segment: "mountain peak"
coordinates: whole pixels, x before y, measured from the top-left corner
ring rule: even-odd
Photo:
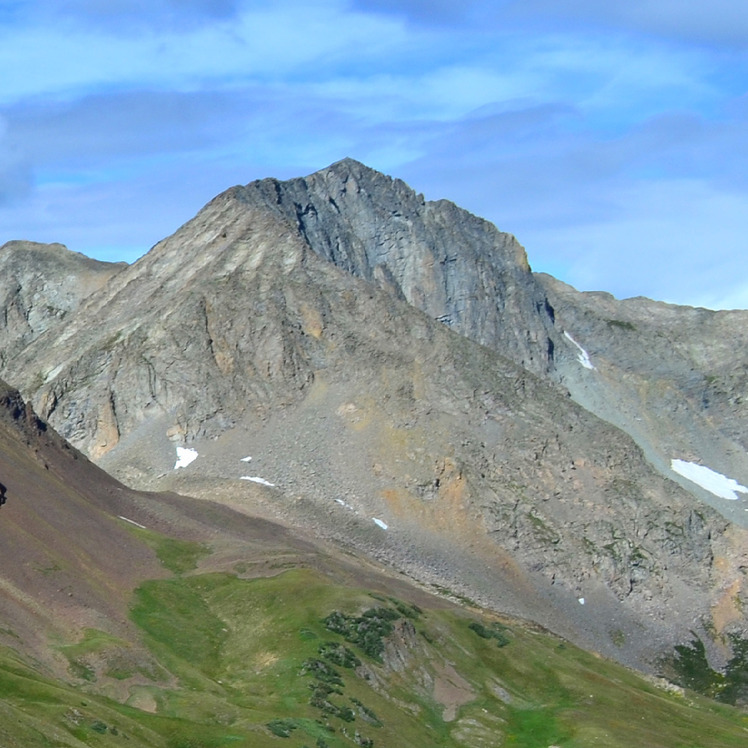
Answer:
[[[345,157],[320,170],[320,172],[332,171],[339,172],[352,172],[350,173],[363,172],[378,174],[384,177],[384,174],[351,157]]]
[[[346,158],[306,177],[288,180],[257,180],[238,193],[244,202],[281,216],[314,253],[336,266],[383,289],[404,300],[471,340],[502,350],[535,373],[547,372],[551,362],[553,325],[544,294],[532,276],[524,249],[512,235],[499,231],[494,225],[445,200],[428,202],[403,181],[387,176],[352,158]]]
[[[22,240],[6,242],[0,249],[0,301],[3,307],[0,328],[0,366],[13,358],[14,354],[24,349],[30,342],[81,304],[90,295],[101,288],[116,274],[126,267],[126,263],[112,263],[99,261],[70,250],[62,244],[46,244]]]
[[[346,157],[308,176],[304,181],[311,182],[320,180],[329,185],[331,179],[338,179],[344,184],[353,179],[366,194],[377,199],[377,192],[381,193],[392,190],[394,186],[400,199],[407,194],[411,195],[416,198],[419,203],[424,204],[424,199],[422,195],[416,196],[415,191],[404,182],[350,157]]]

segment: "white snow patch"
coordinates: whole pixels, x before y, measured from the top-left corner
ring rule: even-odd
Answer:
[[[249,481],[257,483],[263,485],[271,487],[275,487],[276,485],[260,477],[256,476],[241,476],[240,479]]]
[[[591,362],[589,355],[585,349],[566,331],[564,331],[565,337],[579,350],[578,361],[584,367],[591,370],[595,370],[596,368]]]
[[[748,488],[737,483],[738,482],[706,467],[698,464],[677,459],[672,459],[670,469],[713,494],[727,500],[739,500],[737,492],[748,493]]]
[[[194,461],[199,456],[197,451],[193,449],[180,447],[176,447],[177,458],[174,469],[182,468],[186,467]]]
[[[118,518],[135,526],[142,529],[146,529],[147,528],[143,525],[139,523],[120,515]]]
[[[586,604],[585,603],[585,599],[584,597],[580,597],[579,599],[578,597],[578,602],[582,605]]]
[[[376,518],[372,518],[374,522],[375,523],[381,528],[384,530],[388,530],[388,526],[383,520]]]
[[[250,456],[246,456],[248,457],[241,458],[240,462],[241,461],[247,463],[251,462],[252,461],[252,457]]]

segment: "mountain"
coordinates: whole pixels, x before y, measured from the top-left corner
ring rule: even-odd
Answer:
[[[741,358],[721,336],[740,332],[747,313],[716,313],[582,294],[533,273],[517,240],[448,202],[427,203],[404,184],[348,159],[307,178],[284,182],[268,179],[229,189],[132,266],[117,269],[73,309],[31,331],[0,371],[60,433],[116,477],[139,489],[176,491],[220,502],[247,515],[278,520],[384,563],[436,591],[447,591],[495,610],[533,620],[582,645],[643,669],[656,669],[662,657],[698,634],[714,667],[725,665],[746,633],[744,571],[748,565],[743,502],[719,499],[673,471],[671,461],[704,462],[746,485],[740,411]]]
[[[42,244],[25,241],[10,241],[0,248],[0,365],[4,365],[33,339],[65,318],[68,313],[78,308],[87,296],[104,285],[117,272],[125,267],[127,263],[109,263],[97,261],[70,250],[59,244]]]
[[[305,540],[282,526],[244,515],[214,502],[167,494],[139,494],[116,482],[64,441],[8,386],[0,383],[0,470],[6,502],[0,508],[0,546],[3,550],[0,603],[1,744],[9,748],[121,746],[144,748],[315,746],[322,748],[395,745],[409,747],[481,748],[498,745],[605,744],[614,748],[634,744],[671,748],[690,742],[720,748],[738,745],[745,735],[744,714],[657,679],[649,679],[588,653],[538,627],[427,593],[357,554]],[[636,719],[620,719],[620,703],[636,705]]]
[[[548,372],[559,337],[553,328],[553,313],[541,288],[534,282],[524,249],[513,236],[499,231],[490,223],[472,215],[445,200],[428,203],[401,181],[392,179],[348,158],[310,177],[280,182],[269,179],[257,181],[237,190],[237,199],[275,213],[295,228],[307,246],[320,257],[407,302],[466,337],[498,351],[536,374]]]
[[[748,400],[745,395],[748,384],[748,311],[716,311],[670,305],[641,298],[620,301],[605,293],[580,293],[549,275],[536,275],[554,308],[558,323],[571,330],[594,362],[595,372],[579,367],[566,367],[560,378],[576,401],[633,437],[652,464],[736,523],[746,526],[745,502],[727,501],[682,479],[670,469],[672,459],[701,464],[748,486]]]

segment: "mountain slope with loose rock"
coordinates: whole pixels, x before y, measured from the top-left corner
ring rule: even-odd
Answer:
[[[76,310],[90,294],[99,289],[126,264],[100,262],[69,250],[61,244],[43,244],[25,241],[11,241],[0,247],[0,367],[43,332],[61,322],[72,311]]]

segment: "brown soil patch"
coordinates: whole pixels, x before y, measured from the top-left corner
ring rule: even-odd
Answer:
[[[436,701],[444,707],[443,718],[445,722],[450,722],[456,719],[459,707],[473,700],[476,694],[470,684],[449,664],[445,664],[436,669],[433,694]]]

